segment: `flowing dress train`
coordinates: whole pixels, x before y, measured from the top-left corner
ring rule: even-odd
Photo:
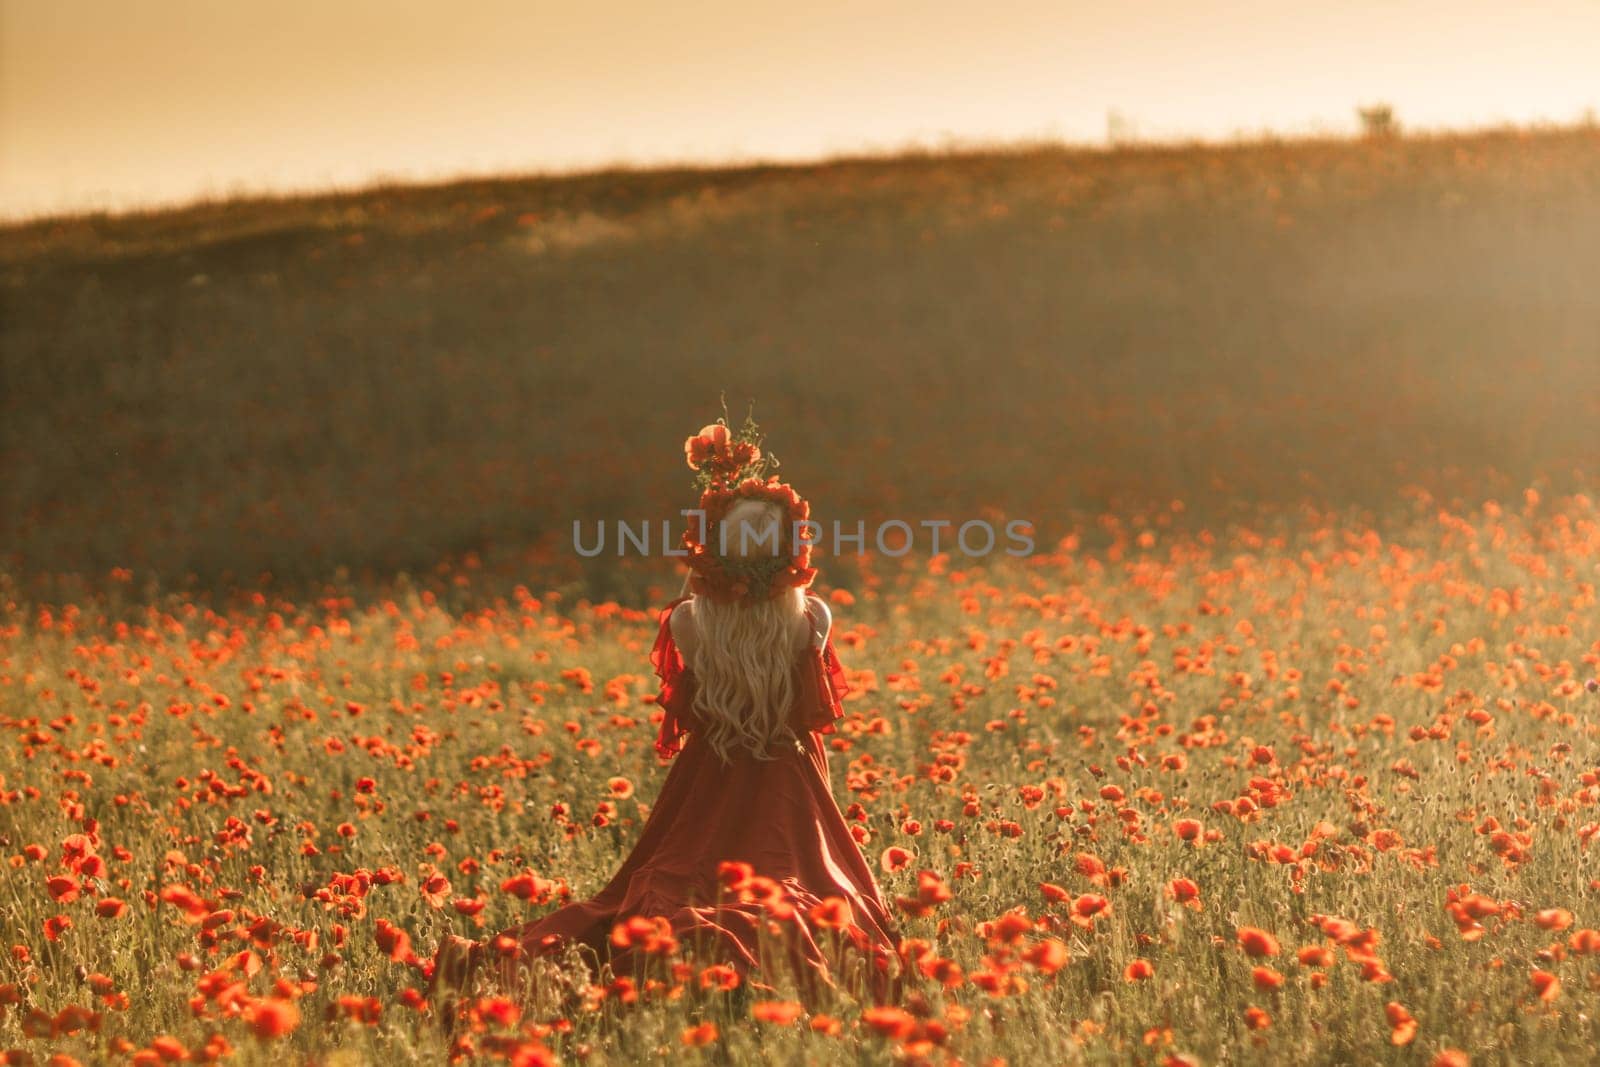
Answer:
[[[745,979],[767,987],[775,967],[789,970],[806,1001],[846,984],[855,995],[885,1003],[899,996],[897,949],[901,941],[877,883],[832,794],[824,735],[833,733],[847,685],[830,637],[820,648],[812,640],[796,660],[790,736],[775,744],[766,761],[744,751],[725,764],[697,735],[693,703],[695,679],[671,636],[669,619],[680,597],[663,608],[650,660],[661,682],[658,703],[664,713],[655,745],[661,757],[675,759],[634,847],[607,884],[590,898],[567,904],[530,923],[504,932],[516,946],[448,937],[433,960],[433,988],[461,989],[480,968],[495,967],[502,983],[510,986],[523,962],[578,945],[593,967],[608,962],[615,976],[628,975],[667,939],[689,950],[697,966],[728,963]],[[631,918],[666,920],[638,925],[638,936],[612,940],[614,926]],[[826,954],[846,967],[830,967]]]

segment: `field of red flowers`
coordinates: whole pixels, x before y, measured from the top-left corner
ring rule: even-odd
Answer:
[[[1093,152],[1065,149],[464,183],[0,228],[0,1063],[632,1063],[1315,1064],[1590,1063],[1600,1032],[1600,486],[1600,303],[1600,131],[1591,129]],[[1024,558],[930,551],[817,559],[851,693],[828,747],[835,796],[902,923],[898,1003],[805,1002],[782,974],[747,981],[639,921],[614,931],[652,964],[633,976],[557,968],[534,999],[470,998],[449,1031],[425,995],[433,951],[448,932],[482,937],[599,890],[631,847],[668,770],[655,754],[654,612],[680,584],[669,560],[575,554],[572,525],[675,515],[688,494],[681,445],[726,388],[735,419],[749,395],[784,467],[824,521],[991,517],[1035,522],[1037,552]],[[786,921],[757,872],[728,869],[726,885]],[[827,901],[810,923],[848,937]]]
[[[4,860],[0,1040],[12,1062],[249,1062],[297,1058],[436,1062],[449,1051],[516,1063],[632,1062],[664,1053],[691,1062],[1544,1063],[1587,1059],[1600,1006],[1600,768],[1597,603],[1600,515],[1593,498],[1527,495],[1457,512],[1415,493],[1386,532],[1306,511],[1278,525],[1202,536],[1104,515],[1105,546],[1089,551],[1070,536],[1019,562],[865,560],[855,592],[833,589],[837,642],[854,690],[830,750],[837,798],[902,915],[904,1003],[875,1009],[848,998],[805,1013],[781,981],[756,989],[658,939],[659,971],[571,990],[559,1003],[477,999],[450,1044],[423,999],[426,960],[442,933],[497,930],[600,887],[628,847],[665,772],[652,751],[651,612],[521,587],[462,611],[448,605],[481,578],[471,560],[422,584],[293,602],[263,591],[218,611],[177,596],[134,608],[108,600],[26,609],[10,598],[0,627],[0,855]]]

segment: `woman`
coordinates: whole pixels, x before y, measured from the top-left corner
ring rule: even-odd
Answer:
[[[742,980],[770,988],[779,971],[789,971],[808,1004],[840,986],[881,1003],[898,995],[897,934],[877,884],[830,791],[825,734],[832,733],[847,686],[830,638],[831,618],[826,603],[805,593],[814,576],[804,532],[810,506],[772,475],[752,421],[735,435],[720,421],[686,442],[686,456],[701,489],[699,518],[685,535],[691,571],[679,596],[661,611],[651,661],[661,682],[658,754],[675,759],[637,842],[611,880],[598,893],[483,943],[448,936],[434,959],[434,989],[462,989],[480,968],[490,969],[504,988],[524,984],[526,964],[576,945],[593,964],[609,963],[615,976],[632,976],[640,966],[680,945],[701,966],[728,963]]]

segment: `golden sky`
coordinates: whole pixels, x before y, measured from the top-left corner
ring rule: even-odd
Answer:
[[[571,169],[612,162],[798,158],[958,139],[1059,138],[1103,144],[1113,110],[1145,138],[1352,130],[1356,104],[1386,100],[1408,126],[1459,127],[1506,121],[1573,121],[1600,104],[1600,0],[1259,2],[846,2],[507,0],[0,0],[0,216],[157,203],[235,192],[361,184],[381,176],[416,178],[507,170]]]

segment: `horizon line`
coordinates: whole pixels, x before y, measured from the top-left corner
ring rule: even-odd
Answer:
[[[88,220],[127,220],[238,206],[307,201],[353,199],[388,190],[418,191],[470,184],[575,180],[603,175],[789,169],[943,156],[954,158],[1051,150],[1106,155],[1127,152],[1262,146],[1267,144],[1358,143],[1371,140],[1420,141],[1515,133],[1561,134],[1600,130],[1596,109],[1591,107],[1570,119],[1503,120],[1462,125],[1443,124],[1410,126],[1399,120],[1395,132],[1380,139],[1358,126],[1337,129],[1323,122],[1292,130],[1270,127],[1239,129],[1225,135],[1197,134],[1139,135],[1136,122],[1126,136],[1075,139],[1052,132],[1006,138],[947,134],[935,142],[915,137],[889,145],[866,143],[857,147],[822,152],[741,154],[718,156],[653,156],[584,161],[520,168],[464,169],[433,172],[379,170],[357,181],[254,186],[234,181],[231,191],[137,201],[123,206],[48,209],[14,212],[0,204],[0,234],[45,225]]]

